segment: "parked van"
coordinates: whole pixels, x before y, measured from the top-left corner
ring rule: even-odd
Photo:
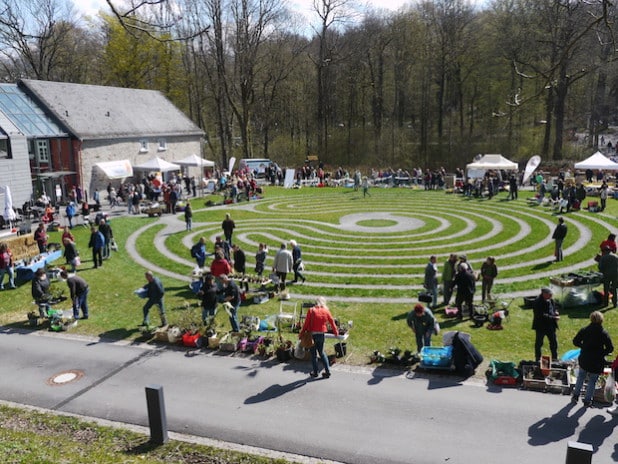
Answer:
[[[239,163],[239,169],[245,169],[245,168],[254,173],[255,177],[260,178],[265,178],[268,167],[273,163],[270,159],[262,158],[251,158],[249,159],[241,159]]]

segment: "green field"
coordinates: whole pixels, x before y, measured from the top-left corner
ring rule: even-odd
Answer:
[[[367,364],[373,350],[387,351],[390,347],[414,349],[414,336],[405,324],[405,315],[411,308],[422,285],[424,268],[430,255],[437,254],[440,267],[450,253],[465,253],[476,270],[488,254],[496,257],[499,273],[493,293],[509,303],[515,291],[518,296],[510,306],[511,314],[504,331],[491,331],[445,318],[442,309],[436,312],[443,329],[467,331],[485,358],[518,361],[533,356],[533,333],[531,329],[531,312],[522,308],[521,294],[535,295],[551,276],[575,270],[593,269],[599,243],[615,228],[618,202],[608,199],[608,209],[603,213],[576,212],[565,215],[569,230],[564,246],[565,262],[551,265],[553,246],[551,236],[557,217],[548,207],[533,205],[525,199],[530,193],[522,192],[518,201],[506,201],[506,192],[491,200],[467,198],[439,191],[427,191],[402,188],[373,188],[371,197],[363,198],[362,193],[342,188],[307,188],[291,190],[266,187],[265,199],[253,202],[206,208],[202,199],[194,200],[193,232],[185,232],[182,214],[171,220],[171,225],[146,217],[120,217],[112,219],[113,231],[120,248],[98,271],[91,267],[87,228],[76,228],[74,232],[83,261],[78,273],[90,283],[91,318],[75,327],[74,332],[95,337],[149,341],[138,329],[143,302],[132,293],[145,283],[143,271],[149,267],[161,277],[166,287],[166,305],[170,323],[185,326],[200,319],[197,300],[188,288],[194,263],[189,254],[189,245],[203,235],[211,243],[221,232],[220,223],[228,211],[237,224],[234,239],[247,253],[247,270],[252,271],[258,242],[266,242],[270,249],[267,272],[280,243],[294,238],[301,245],[306,266],[307,283],[288,287],[294,302],[310,301],[319,295],[325,296],[334,315],[342,321],[355,321],[349,342],[348,363]],[[26,313],[34,308],[30,294],[30,287],[27,283],[17,290],[1,292],[0,323],[22,327],[27,325]],[[559,335],[560,353],[572,349],[571,340],[576,331],[586,323],[591,306],[563,310]],[[241,305],[240,315],[253,315],[263,318],[279,311],[279,301],[272,299],[266,303]],[[615,311],[606,311],[606,325],[611,332],[616,323]],[[229,330],[227,317],[222,310],[216,318],[221,330]],[[140,257],[137,261],[127,252],[127,245],[133,245]],[[51,241],[60,241],[60,233],[52,233]],[[64,282],[53,284],[64,289]]]

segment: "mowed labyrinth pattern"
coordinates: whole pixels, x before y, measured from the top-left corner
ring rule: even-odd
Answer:
[[[230,212],[237,225],[233,239],[247,254],[247,273],[253,273],[255,251],[261,241],[269,245],[266,275],[280,243],[295,239],[302,247],[307,282],[288,287],[293,298],[308,298],[323,295],[334,301],[404,303],[415,300],[422,287],[424,269],[431,254],[437,255],[440,269],[450,253],[466,254],[474,269],[479,270],[482,262],[489,254],[496,257],[499,270],[493,294],[513,297],[537,292],[540,286],[547,285],[551,276],[593,267],[598,245],[615,227],[616,219],[607,215],[579,212],[565,215],[569,230],[564,246],[565,262],[552,264],[554,243],[551,237],[558,218],[548,207],[530,205],[525,199],[505,201],[505,193],[491,200],[468,199],[439,191],[428,192],[409,189],[372,189],[371,197],[363,198],[362,193],[344,189],[306,189],[283,192],[278,189],[267,189],[267,198],[252,202],[200,210],[198,202],[194,201],[194,224],[192,232],[185,233],[182,214],[163,218],[136,231],[127,242],[128,250],[139,263],[164,275],[187,281],[195,264],[189,254],[189,247],[202,235],[212,243],[216,235],[221,235],[221,223],[225,212]],[[139,240],[155,240],[159,255],[146,258],[139,254]]]

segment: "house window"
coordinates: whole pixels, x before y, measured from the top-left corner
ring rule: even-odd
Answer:
[[[158,139],[158,151],[166,151],[167,149],[166,140],[164,139]]]
[[[0,138],[0,159],[5,158],[3,159],[8,159],[12,158],[12,156],[10,142],[7,138]]]
[[[49,147],[48,140],[36,140],[36,154],[39,162],[45,163],[49,163]]]
[[[148,146],[148,140],[144,139],[143,139],[139,142],[140,144],[139,153],[146,153],[149,151]]]

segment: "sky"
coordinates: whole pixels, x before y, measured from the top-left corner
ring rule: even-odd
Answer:
[[[105,0],[73,0],[77,8],[84,13],[93,16],[97,14],[99,10],[109,11],[108,6]],[[360,0],[360,3],[364,3],[377,9],[384,9],[393,11],[397,10],[402,6],[409,3],[414,0]],[[301,11],[305,14],[309,14],[312,10],[312,0],[288,0],[292,5],[297,5],[296,9]],[[471,0],[470,4],[479,4],[486,3],[487,0]],[[121,4],[121,0],[114,0],[117,4]]]

